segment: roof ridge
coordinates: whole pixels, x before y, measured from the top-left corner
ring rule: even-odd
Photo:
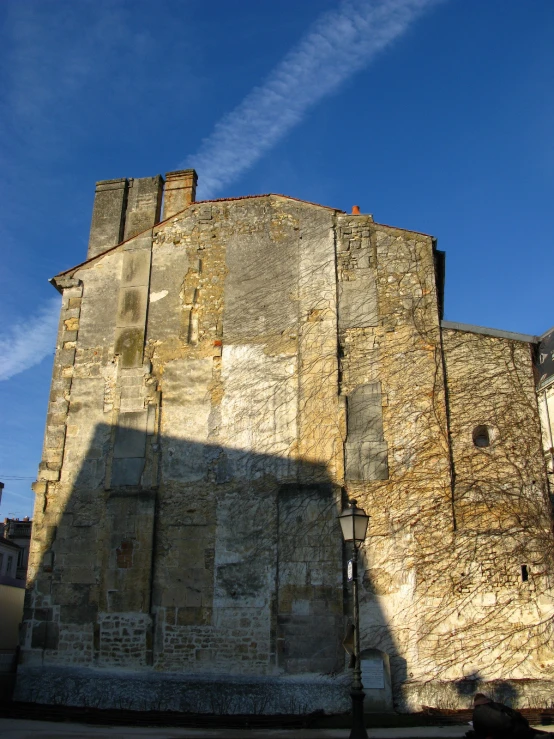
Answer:
[[[244,199],[251,199],[265,197],[280,197],[291,200],[335,211],[341,213],[345,213],[345,211],[332,206],[328,206],[292,196],[279,193],[275,193],[271,192],[271,193],[262,194],[220,198],[192,202],[189,207],[193,205],[215,202],[236,201]]]
[[[505,338],[510,340],[521,341],[527,343],[537,343],[541,337],[535,335],[525,334],[508,330],[463,323],[450,321],[442,319],[441,322],[441,328],[469,333],[473,333],[480,334],[497,338]]]

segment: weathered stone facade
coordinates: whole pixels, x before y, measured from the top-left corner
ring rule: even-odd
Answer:
[[[161,224],[161,177],[98,183],[87,261],[53,278],[63,301],[43,457],[39,471],[18,691],[20,700],[216,712],[286,713],[347,710],[349,676],[341,643],[350,610],[349,593],[343,578],[345,553],[336,519],[348,494],[373,516],[363,553],[362,646],[388,654],[396,708],[416,711],[422,703],[449,707],[467,704],[466,693],[476,685],[515,690],[521,706],[549,701],[554,654],[550,645],[554,605],[549,556],[552,546],[548,489],[533,368],[535,339],[441,322],[443,260],[432,237],[375,223],[370,215],[352,214],[275,194],[195,203],[196,174],[189,170],[168,174]]]

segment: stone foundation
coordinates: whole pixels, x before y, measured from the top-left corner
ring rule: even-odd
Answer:
[[[424,706],[442,709],[470,709],[475,692],[481,692],[495,700],[517,709],[530,708],[552,708],[553,701],[552,681],[542,680],[467,680],[453,681],[407,682],[397,688],[395,696],[395,707],[400,712],[407,713],[423,710]]]
[[[213,677],[170,673],[161,674],[150,671],[139,672],[57,668],[20,668],[15,695],[15,701],[54,705],[81,706],[102,709],[116,709],[142,711],[180,711],[185,713],[267,715],[279,714],[290,715],[302,715],[321,710],[328,714],[342,713],[350,710],[349,679],[342,676],[337,678],[315,675],[310,675],[276,679],[260,678],[241,678],[236,676],[218,675]]]
[[[234,675],[203,676],[149,671],[134,672],[83,668],[19,668],[14,700],[42,704],[142,711],[180,711],[184,713],[227,715],[305,715],[319,710],[329,715],[351,711],[349,674],[333,677],[313,674],[277,678],[257,677],[245,678]],[[407,682],[393,688],[394,710],[400,713],[416,713],[428,707],[446,710],[471,709],[474,693],[480,692],[515,708],[553,708],[552,682],[543,680],[511,680],[501,681],[460,680],[456,681]]]

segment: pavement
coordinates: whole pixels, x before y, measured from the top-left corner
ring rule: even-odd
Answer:
[[[0,719],[0,738],[5,739],[74,739],[104,737],[115,739],[266,739],[349,739],[350,729],[216,729],[145,727],[98,726],[63,722],[52,722],[17,719]],[[446,739],[464,736],[470,726],[456,725],[458,726],[368,729],[368,738],[373,739]]]
[[[252,729],[200,729],[184,728],[101,726],[80,724],[67,722],[54,722],[4,718],[0,722],[0,738],[5,739],[74,739],[104,737],[116,739],[348,739],[350,729]],[[444,726],[426,726],[416,727],[367,729],[369,739],[447,739],[463,737],[470,727],[466,724]],[[554,734],[554,726],[540,726],[541,730]]]

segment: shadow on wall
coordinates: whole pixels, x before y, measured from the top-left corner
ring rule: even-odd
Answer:
[[[305,713],[320,709],[330,713],[349,710],[350,671],[345,670],[345,653],[341,644],[350,611],[349,592],[343,580],[344,548],[337,517],[344,503],[342,489],[332,484],[323,466],[270,454],[258,453],[158,435],[148,417],[142,427],[125,415],[118,427],[98,424],[84,454],[74,442],[67,443],[61,480],[38,497],[35,518],[35,545],[22,632],[22,653],[16,692],[16,700],[141,710],[175,710],[215,713]],[[385,646],[381,629],[379,644],[363,643],[362,648],[395,649],[391,637]]]
[[[478,692],[483,692],[494,701],[497,701],[509,706],[516,706],[519,692],[514,684],[503,680],[488,681],[483,679],[477,671],[463,680],[454,681],[453,684],[459,696],[463,697],[467,701],[469,706],[472,706],[473,696]]]

